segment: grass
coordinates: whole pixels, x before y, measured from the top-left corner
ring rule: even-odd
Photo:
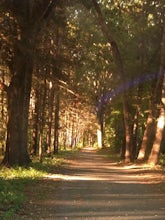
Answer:
[[[56,158],[50,159],[52,158],[44,158],[42,163],[39,162],[37,158],[35,158],[28,168],[18,167],[11,168],[1,167],[0,172],[0,219],[14,219],[14,216],[20,209],[22,207],[26,200],[26,195],[25,197],[24,191],[26,186],[31,184],[36,181],[41,179],[49,173],[51,172],[55,172],[56,169],[67,163],[67,158],[73,156],[75,152],[67,151],[63,151],[59,153],[59,154]]]
[[[36,181],[36,180],[41,178],[47,173],[42,170],[40,171],[34,167],[33,168],[33,163],[32,166],[28,168],[29,169],[19,167],[11,168],[2,168],[0,171],[0,219],[12,219],[12,217],[22,206],[26,200],[24,193],[25,186],[32,183],[32,181]]]

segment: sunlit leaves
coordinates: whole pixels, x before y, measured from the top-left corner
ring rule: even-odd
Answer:
[[[78,27],[76,27],[76,26],[72,24],[68,21],[67,23],[68,33],[70,38],[75,38],[76,37],[76,33],[78,29]]]

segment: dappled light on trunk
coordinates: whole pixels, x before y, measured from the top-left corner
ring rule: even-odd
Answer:
[[[149,114],[146,125],[145,131],[143,137],[142,142],[138,155],[137,160],[142,161],[145,159],[147,146],[148,146],[149,139],[152,133],[153,128],[154,124],[152,115],[150,114]]]
[[[98,147],[101,149],[103,147],[102,142],[102,133],[98,128],[97,131],[97,135],[98,143]]]
[[[130,151],[126,149],[125,158],[125,163],[130,163]]]
[[[151,152],[148,162],[149,164],[154,165],[158,163],[158,160],[160,152],[161,140],[162,142],[164,128],[165,124],[165,111],[163,107],[160,112],[160,115],[157,122],[156,131],[155,138]]]

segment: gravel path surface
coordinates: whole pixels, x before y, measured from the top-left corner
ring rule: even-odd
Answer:
[[[62,168],[59,174],[50,174],[42,181],[34,184],[26,190],[29,199],[20,215],[20,219],[38,219],[87,220],[134,220],[150,220],[165,219],[165,176],[164,172],[151,170],[146,167],[142,167],[137,165],[122,166],[111,162],[103,155],[98,155],[96,152],[89,149],[85,149],[77,154],[76,158],[69,161],[69,165],[64,168]]]

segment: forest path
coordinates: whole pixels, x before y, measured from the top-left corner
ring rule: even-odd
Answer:
[[[127,166],[122,166],[112,162],[104,155],[100,155],[90,149],[85,149],[76,154],[74,158],[69,160],[69,165],[61,169],[58,174],[51,174],[41,181],[30,186],[26,189],[29,200],[20,214],[20,219],[46,219],[81,220],[119,220],[138,220],[142,219],[146,220],[165,219],[165,173],[158,171],[150,170],[146,167],[142,167],[133,165]]]

